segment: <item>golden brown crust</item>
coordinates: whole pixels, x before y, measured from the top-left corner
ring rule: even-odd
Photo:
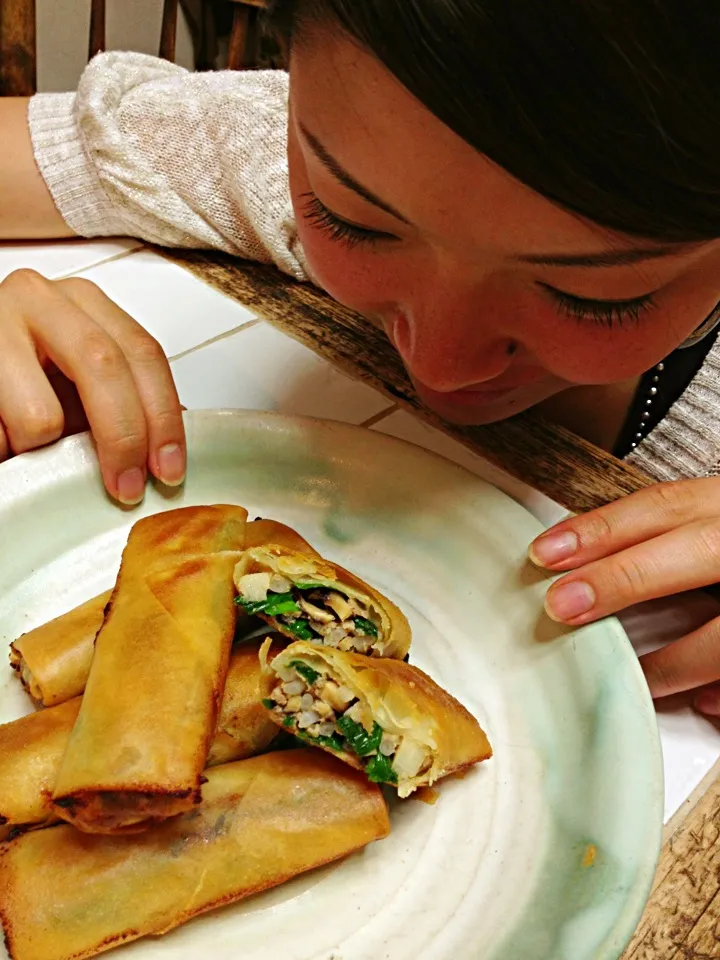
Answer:
[[[53,807],[60,817],[89,832],[113,830],[136,824],[140,815],[149,818],[169,816],[190,808],[199,796],[200,780],[216,723],[235,627],[232,570],[244,543],[246,511],[241,507],[220,505],[177,509],[142,519],[132,528],[105,620],[96,640],[94,656],[80,712],[59,769]]]
[[[48,708],[80,695],[84,690],[92,659],[95,637],[103,623],[105,610],[112,592],[107,591],[63,615],[24,634],[10,645],[10,662],[30,696],[37,702]]]
[[[51,794],[60,760],[80,708],[80,697],[57,706],[36,712],[13,722],[0,726],[0,824],[0,842],[16,830],[44,823],[54,818],[51,802]]]
[[[268,717],[262,702],[260,689],[261,673],[258,657],[259,641],[249,641],[235,646],[232,653],[221,707],[214,738],[207,759],[207,766],[213,766],[253,756],[267,749],[277,735],[277,728]],[[272,641],[269,659],[271,660],[287,646],[284,640],[277,638]]]
[[[349,768],[315,751],[293,749],[219,767],[209,772],[202,803],[193,811],[132,837],[86,837],[63,825],[24,835],[0,851],[0,910],[11,958],[19,960],[80,960],[141,936],[162,934],[202,913],[272,887],[303,872],[342,857],[389,833],[388,812],[380,790]]]
[[[277,521],[266,519],[258,519],[248,523],[246,527],[245,549],[270,543],[278,543],[290,550],[302,552],[314,556],[319,556],[312,546],[294,529]]]
[[[24,634],[10,645],[10,662],[30,696],[46,708],[83,694],[90,668],[96,635],[103,623],[105,611],[113,591],[107,591],[63,615]],[[315,556],[315,550],[296,531],[284,524],[271,520],[256,520],[246,524],[243,547],[257,546],[272,541]]]
[[[399,794],[404,796],[421,786],[428,786],[440,779],[491,757],[492,750],[486,735],[478,722],[466,708],[417,667],[399,660],[370,658],[297,640],[286,648],[264,672],[263,695],[268,698],[277,681],[273,668],[289,665],[293,660],[301,660],[316,670],[321,670],[340,684],[348,687],[367,708],[373,718],[386,732],[402,734],[409,731],[415,741],[427,748],[432,760],[429,770],[398,784]],[[349,750],[338,755],[346,762],[357,768],[361,766],[356,756]],[[270,711],[275,722],[282,726],[282,719],[277,713]],[[331,748],[318,744],[320,748],[337,755]]]
[[[45,825],[55,819],[51,799],[61,761],[81,704],[80,697],[36,712],[0,727],[0,842],[18,831]],[[259,684],[261,673],[258,657],[259,641],[249,641],[233,649],[216,730],[207,761],[209,767],[253,756],[269,748],[278,735],[277,727],[268,716],[260,700]],[[277,639],[273,644],[270,658],[282,651],[287,644]]]

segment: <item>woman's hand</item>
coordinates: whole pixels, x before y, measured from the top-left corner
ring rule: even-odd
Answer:
[[[550,586],[545,603],[548,614],[557,621],[573,625],[585,624],[640,602],[720,582],[720,478],[709,478],[659,484],[581,516],[564,521],[535,540],[529,551],[534,563],[554,572],[573,571]],[[720,617],[663,648],[640,658],[652,695],[656,698],[700,687],[704,688],[695,698],[695,707],[706,713],[720,716]]]
[[[10,274],[0,285],[0,460],[48,444],[65,434],[72,413],[63,405],[70,395],[68,381],[74,386],[96,443],[103,479],[110,495],[126,504],[142,500],[148,467],[154,476],[171,486],[181,483],[185,472],[185,442],[181,408],[169,366],[161,346],[145,330],[92,283],[79,278],[51,281],[28,269]]]

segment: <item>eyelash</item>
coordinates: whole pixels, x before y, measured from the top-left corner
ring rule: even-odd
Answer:
[[[540,284],[551,296],[562,312],[573,319],[583,322],[589,321],[608,328],[638,323],[646,312],[656,305],[652,294],[628,300],[604,301],[576,297],[558,290],[545,284]]]
[[[541,287],[549,293],[562,312],[573,319],[583,322],[589,321],[608,328],[639,322],[642,316],[656,304],[652,294],[624,301],[605,301],[576,297],[541,283]],[[325,233],[331,240],[342,243],[350,249],[360,245],[374,245],[383,240],[397,240],[393,234],[365,229],[343,220],[329,210],[314,193],[309,192],[302,195],[300,199],[304,201],[303,217],[309,223]]]
[[[343,243],[350,249],[362,244],[373,245],[383,240],[397,240],[395,236],[391,234],[359,227],[342,220],[325,207],[318,197],[311,193],[304,193],[300,199],[304,201],[303,217],[309,223],[324,232],[331,240]]]

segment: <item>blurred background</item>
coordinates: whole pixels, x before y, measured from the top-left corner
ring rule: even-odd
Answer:
[[[165,38],[163,50],[168,57],[187,69],[274,68],[284,65],[276,42],[261,31],[261,16],[266,0],[0,0],[0,95],[28,95],[29,87],[46,93],[74,90],[90,53],[102,49],[132,50],[157,55],[161,48],[161,36]]]

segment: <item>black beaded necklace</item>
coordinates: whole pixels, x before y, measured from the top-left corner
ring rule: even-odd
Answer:
[[[708,353],[715,343],[720,332],[716,326],[701,338],[687,346],[676,350],[644,375],[639,384],[617,441],[613,450],[615,456],[623,458],[636,449],[641,442],[664,418],[673,404],[679,399],[701,367]]]

